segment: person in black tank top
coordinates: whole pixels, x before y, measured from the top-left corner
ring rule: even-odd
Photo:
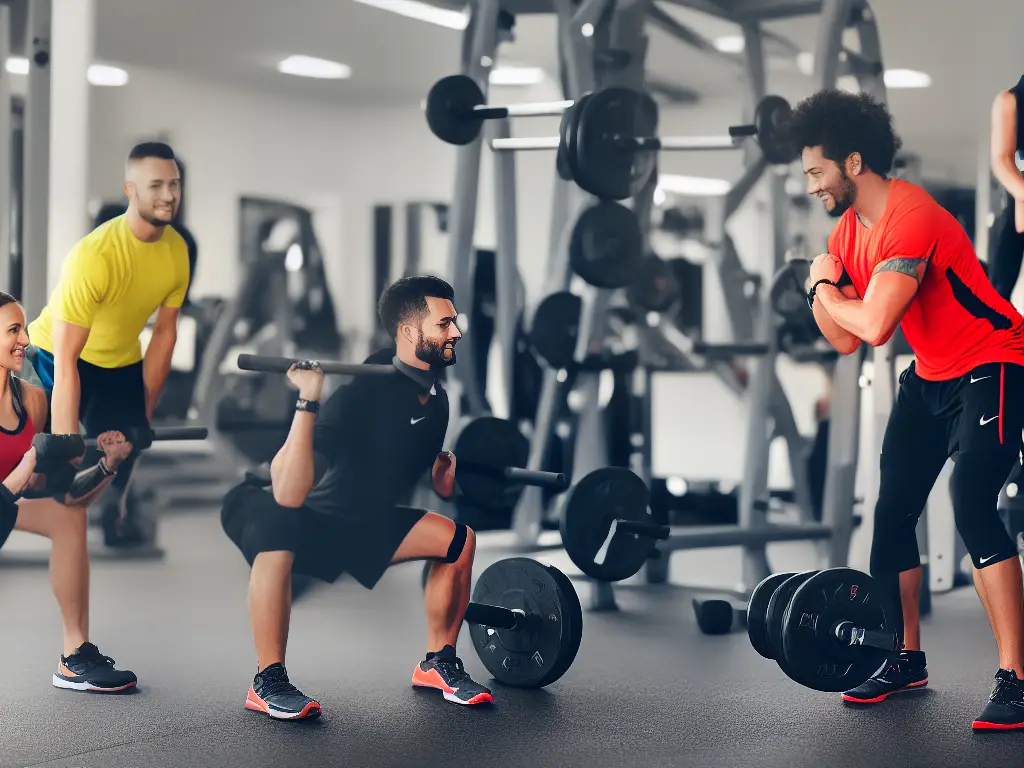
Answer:
[[[1015,86],[997,96],[992,109],[991,166],[993,174],[1007,191],[1004,208],[994,222],[990,234],[989,261],[988,273],[991,283],[1003,297],[1009,299],[1016,284],[1024,257],[1024,74]]]

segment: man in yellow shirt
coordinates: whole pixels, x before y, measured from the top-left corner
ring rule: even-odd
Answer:
[[[180,175],[172,148],[162,143],[142,143],[133,148],[127,160],[124,191],[130,203],[126,212],[96,228],[76,245],[63,262],[60,279],[45,308],[28,327],[33,346],[30,355],[41,382],[51,393],[50,431],[55,434],[80,432],[80,421],[88,437],[107,431],[147,426],[168,376],[177,335],[177,319],[191,278],[186,241],[171,227],[181,201]],[[103,515],[105,539],[108,546],[140,542],[117,524],[125,518],[125,494],[133,463],[127,460],[112,483],[120,515]],[[155,326],[144,359],[139,336],[155,311]]]

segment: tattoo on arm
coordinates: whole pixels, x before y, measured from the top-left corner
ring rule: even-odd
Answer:
[[[876,271],[876,274],[889,271],[907,275],[913,277],[919,285],[924,277],[929,259],[925,258],[913,258],[902,257],[890,259],[880,264]]]

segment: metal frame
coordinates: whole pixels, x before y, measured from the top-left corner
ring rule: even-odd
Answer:
[[[6,172],[0,184],[0,290],[11,293],[13,284],[12,243],[12,218],[13,174]],[[5,66],[0,66],[0,169],[12,169],[13,104],[10,83],[10,76]],[[11,52],[10,9],[5,5],[0,4],[0,62],[7,62]]]
[[[30,63],[24,125],[24,174],[23,253],[32,255],[23,260],[22,302],[29,317],[36,317],[46,304],[47,294],[49,183],[50,155],[50,83],[52,0],[29,0],[27,32],[25,50]]]

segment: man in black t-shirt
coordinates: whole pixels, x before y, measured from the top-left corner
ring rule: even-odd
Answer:
[[[468,677],[454,650],[470,594],[476,535],[467,526],[433,512],[397,505],[429,467],[435,491],[446,499],[454,492],[456,457],[441,450],[449,419],[448,399],[437,374],[455,361],[455,345],[460,338],[451,286],[436,277],[410,277],[398,281],[383,293],[378,308],[380,319],[396,343],[393,375],[356,377],[319,406],[324,374],[314,362],[293,366],[287,376],[300,393],[288,438],[271,463],[269,484],[253,475],[226,495],[221,513],[224,530],[250,563],[249,610],[259,668],[244,706],[282,720],[319,717],[322,706],[290,684],[284,663],[291,608],[291,574],[296,571],[332,583],[345,571],[371,590],[391,564],[413,560],[434,560],[425,591],[428,637],[426,657],[414,668],[412,685],[440,689],[447,700],[461,704],[493,702],[491,692]]]

